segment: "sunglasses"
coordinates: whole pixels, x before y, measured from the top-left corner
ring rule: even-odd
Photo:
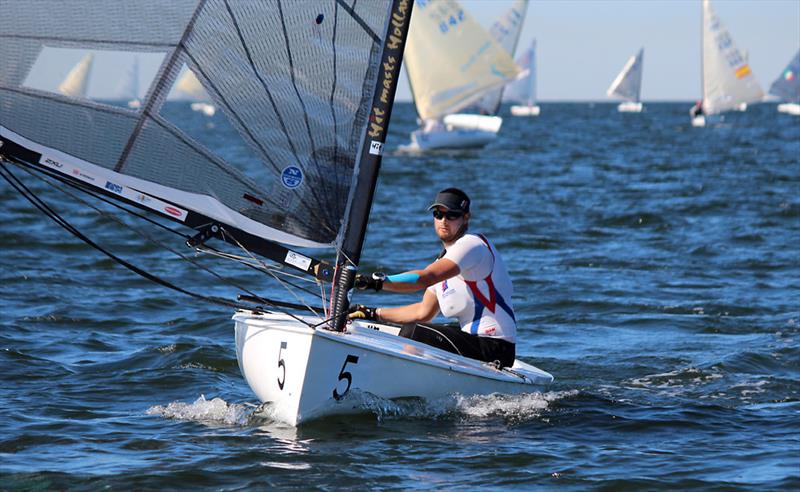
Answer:
[[[441,219],[446,218],[449,220],[456,220],[464,216],[463,212],[453,211],[442,212],[439,210],[433,210],[432,213],[434,218],[438,220],[443,220]]]

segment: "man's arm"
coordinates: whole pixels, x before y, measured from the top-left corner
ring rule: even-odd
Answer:
[[[377,312],[378,316],[378,321],[394,322],[400,324],[420,322],[427,322],[434,318],[439,311],[438,301],[435,292],[430,290],[426,290],[421,302],[400,307],[390,308],[378,308]]]
[[[454,262],[446,258],[442,258],[429,265],[423,270],[415,270],[401,274],[388,276],[383,284],[383,289],[388,291],[397,292],[414,292],[428,287],[444,280],[457,276],[460,272],[459,266]]]

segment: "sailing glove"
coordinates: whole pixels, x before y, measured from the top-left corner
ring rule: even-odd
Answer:
[[[349,310],[348,319],[361,319],[371,321],[377,321],[377,308],[372,307],[368,307],[360,304],[356,304],[351,306]]]
[[[372,289],[379,292],[382,289],[385,278],[385,274],[377,272],[370,276],[359,274],[356,275],[354,283],[354,287],[359,290],[363,290]]]

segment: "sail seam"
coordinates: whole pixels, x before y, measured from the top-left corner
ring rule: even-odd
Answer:
[[[71,42],[78,43],[101,44],[116,45],[157,47],[168,48],[173,48],[178,45],[175,43],[160,43],[141,41],[109,40],[86,38],[73,38],[67,37],[45,36],[24,35],[14,34],[0,34],[0,38],[15,39],[21,39],[41,41]]]
[[[57,94],[41,91],[34,89],[9,87],[0,85],[0,90],[16,93],[27,96],[37,98],[44,99],[70,106],[78,106],[106,113],[123,116],[133,119],[136,117],[133,111],[93,102],[90,100],[78,100]]]
[[[283,118],[279,111],[274,99],[265,81],[256,67],[249,48],[245,40],[238,21],[227,0],[225,0],[225,5],[233,23],[243,49],[254,74],[261,84],[277,117],[284,135],[298,164],[302,162],[293,141],[290,137]],[[211,82],[212,87],[238,121],[240,125],[258,147],[277,173],[282,172],[274,162],[266,151],[252,134],[238,115],[230,109],[230,106]],[[310,187],[310,193],[319,207],[316,208],[321,208],[321,201],[314,189]],[[309,207],[309,213],[317,218],[324,219],[318,215],[314,207]],[[328,221],[321,220],[322,224]],[[187,55],[192,56],[187,50]]]
[[[344,10],[351,16],[368,35],[372,38],[374,42],[379,44],[383,42],[381,39],[368,25],[355,11],[355,2],[353,3],[353,7],[348,6],[343,0],[336,0],[337,4],[341,5]]]
[[[200,0],[187,25],[177,46],[173,49],[169,59],[163,66],[161,71],[161,75],[155,87],[146,99],[136,126],[132,132],[124,148],[114,169],[113,170],[120,173],[147,119],[150,118],[152,108],[156,100],[156,96],[161,94],[172,70],[179,57],[180,48],[185,46],[186,39],[191,35],[195,23],[206,3],[206,0]]]
[[[318,154],[308,118],[308,110],[298,88],[296,81],[294,64],[282,6],[282,2],[278,0],[277,4],[280,18],[289,65],[289,69],[292,85],[298,100],[303,108],[303,115],[305,124],[312,150],[311,155],[316,165],[315,169],[319,169]],[[330,204],[325,205],[316,190],[311,189],[311,195],[316,202],[316,207],[310,207],[313,213],[317,214],[316,210],[326,210],[330,209]],[[320,224],[331,232],[336,232],[325,215],[315,215],[320,219]]]

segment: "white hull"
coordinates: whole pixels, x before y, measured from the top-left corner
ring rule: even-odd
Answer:
[[[237,357],[243,376],[261,402],[270,402],[268,410],[272,418],[294,426],[327,415],[353,413],[364,411],[354,395],[374,395],[383,399],[414,398],[435,399],[454,394],[469,395],[498,393],[513,394],[542,391],[553,381],[552,375],[517,360],[511,370],[499,370],[490,365],[397,336],[397,328],[362,322],[352,323],[344,333],[313,329],[285,314],[255,314],[241,310],[234,315]],[[318,323],[317,318],[306,318],[309,322]]]
[[[783,113],[794,115],[800,115],[800,103],[782,103],[777,106],[777,111]]]
[[[696,116],[691,118],[691,123],[693,127],[702,127],[706,126],[706,120],[705,116],[701,115],[700,116]]]
[[[201,112],[205,115],[210,117],[215,115],[216,110],[215,107],[211,104],[200,102],[191,103],[191,109],[194,111]]]
[[[421,151],[441,149],[454,149],[477,148],[483,147],[494,140],[502,124],[502,118],[495,116],[490,116],[470,114],[452,114],[444,117],[441,124],[434,125],[412,132],[410,144],[400,147],[404,151]]]
[[[532,106],[524,105],[514,105],[510,107],[510,111],[513,116],[538,116],[540,113],[540,107],[537,105],[530,105]]]
[[[746,112],[748,107],[748,104],[745,102],[741,102],[743,103],[739,103],[734,109],[736,111],[742,112]]]
[[[643,109],[643,104],[640,102],[626,101],[619,104],[617,108],[618,112],[640,113]]]

